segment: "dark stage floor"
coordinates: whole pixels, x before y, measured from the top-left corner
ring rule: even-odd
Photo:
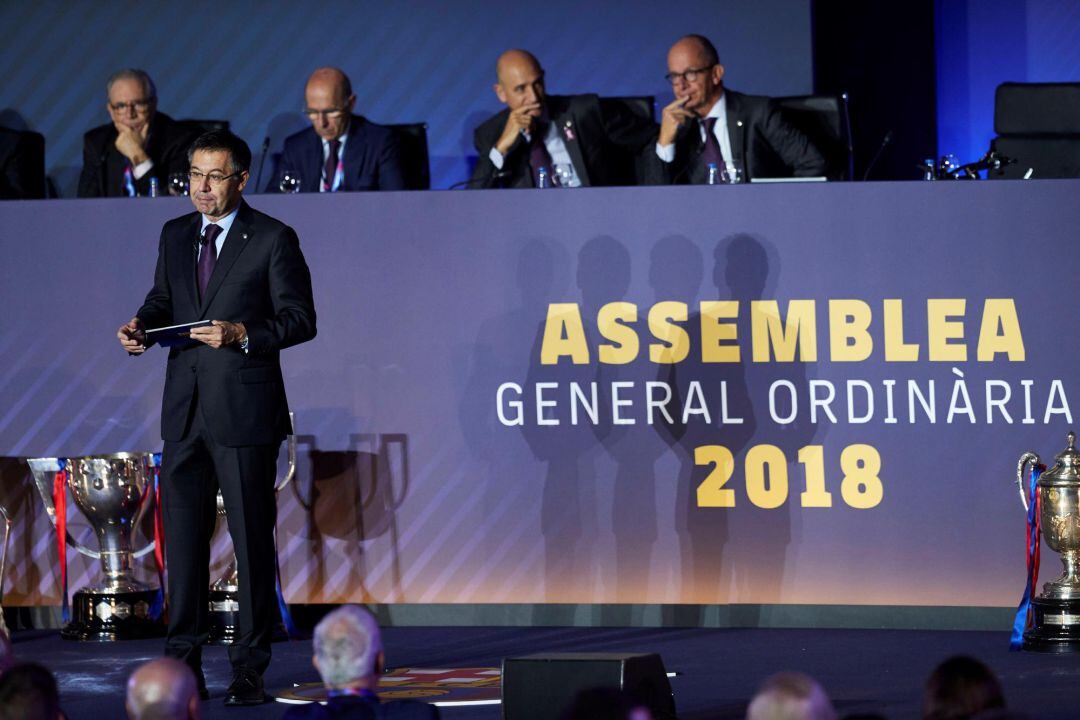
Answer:
[[[389,665],[419,667],[498,666],[503,657],[539,652],[592,651],[661,653],[668,670],[680,673],[671,680],[680,718],[742,718],[746,702],[764,676],[786,668],[809,672],[825,684],[841,715],[875,711],[893,720],[918,717],[922,682],[938,661],[952,654],[971,654],[993,667],[1002,677],[1010,707],[1040,718],[1080,718],[1080,657],[1007,653],[1008,633],[879,630],[671,629],[401,627],[387,629],[384,636]],[[63,705],[71,720],[123,717],[123,687],[127,675],[138,662],[160,655],[161,641],[142,641],[117,644],[81,644],[62,641],[55,632],[32,631],[15,634],[15,652],[21,659],[39,661],[58,673]],[[286,709],[281,703],[254,708],[224,708],[221,699],[229,677],[225,648],[209,648],[205,656],[206,673],[213,698],[204,705],[204,718],[278,718]],[[274,645],[274,660],[266,677],[269,689],[318,679],[310,665],[310,642],[298,641]],[[443,709],[443,717],[453,720],[495,720],[500,717],[499,706]]]

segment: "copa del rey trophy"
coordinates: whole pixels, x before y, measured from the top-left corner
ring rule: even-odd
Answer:
[[[104,581],[94,586],[81,588],[74,593],[72,618],[60,634],[66,639],[108,641],[162,635],[164,628],[159,621],[151,617],[151,607],[157,598],[157,590],[137,581],[131,573],[132,560],[151,552],[155,546],[153,540],[139,551],[133,551],[133,534],[150,503],[153,456],[147,453],[115,453],[117,454],[71,458],[36,458],[27,460],[48,515],[58,533],[61,557],[61,573],[66,587],[65,546],[69,543],[82,554],[100,560],[104,574]],[[91,550],[77,541],[66,529],[66,492],[67,488],[97,535],[100,551]]]
[[[1038,550],[1040,534],[1051,549],[1060,554],[1064,569],[1060,577],[1045,584],[1041,593],[1030,599],[1030,612],[1022,636],[1022,649],[1046,652],[1080,652],[1080,455],[1075,446],[1075,433],[1068,432],[1067,447],[1055,457],[1056,463],[1052,468],[1038,472],[1042,466],[1039,456],[1032,452],[1024,453],[1018,461],[1017,476],[1021,499],[1029,517],[1029,570],[1028,593],[1033,596],[1038,578]],[[1024,473],[1030,464],[1033,471],[1029,474]]]

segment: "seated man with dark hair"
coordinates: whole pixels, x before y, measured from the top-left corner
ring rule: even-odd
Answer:
[[[705,184],[710,164],[733,177],[739,168],[744,174],[743,179],[800,176],[825,176],[826,162],[820,151],[800,132],[784,120],[769,98],[742,94],[725,88],[723,82],[725,70],[712,43],[701,35],[688,35],[676,42],[669,51],[667,59],[668,75],[676,99],[664,108],[655,152],[645,154],[647,184]]]
[[[188,172],[187,149],[197,133],[158,111],[155,85],[145,70],[127,69],[113,74],[107,82],[107,108],[112,122],[88,131],[84,137],[84,161],[78,189],[78,197],[122,197],[147,196],[151,194],[151,181],[157,179],[160,194],[167,193],[169,174]]]
[[[923,707],[923,720],[954,720],[971,717],[984,711],[1005,709],[1006,703],[1001,684],[989,667],[974,658],[963,656],[954,656],[938,665],[927,680],[924,692]]]
[[[65,716],[60,708],[56,679],[46,668],[34,663],[24,663],[13,666],[0,676],[0,720],[63,720]]]
[[[440,717],[436,706],[409,700],[381,703],[375,691],[385,662],[379,627],[373,616],[363,608],[347,604],[331,612],[316,626],[313,639],[314,651],[313,663],[328,690],[328,700],[325,706],[316,703],[292,708],[283,716],[283,720],[333,720],[381,718],[401,720],[436,720]]]
[[[540,186],[541,167],[545,169],[551,187],[607,186],[634,183],[634,178],[620,177],[616,172],[619,154],[638,155],[654,135],[654,123],[615,106],[603,111],[596,94],[568,96],[546,95],[544,69],[532,54],[523,50],[507,50],[497,60],[495,94],[506,107],[479,126],[473,135],[479,158],[469,186],[476,188],[506,187],[525,188]]]
[[[398,138],[392,129],[372,122],[361,116],[353,114],[356,102],[349,78],[338,68],[324,67],[313,71],[305,88],[305,113],[313,126],[292,135],[286,139],[277,175],[271,183],[270,192],[280,189],[281,179],[288,173],[299,176],[299,186],[288,190],[302,192],[339,192],[406,189]]]

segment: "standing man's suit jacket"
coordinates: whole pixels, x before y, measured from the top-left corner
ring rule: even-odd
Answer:
[[[405,184],[399,140],[395,131],[391,128],[373,123],[361,116],[353,115],[347,133],[343,159],[343,184],[339,191],[404,190]],[[322,140],[311,127],[287,137],[277,173],[268,190],[272,193],[277,191],[281,176],[286,171],[298,172],[301,180],[301,192],[319,192],[324,165]]]
[[[725,89],[727,127],[734,161],[741,162],[747,181],[752,178],[825,176],[826,162],[819,150],[799,131],[786,122],[770,98],[748,95]],[[646,184],[704,184],[707,171],[699,159],[704,147],[698,122],[691,119],[678,130],[675,142],[676,153],[674,162],[665,163],[652,151],[645,153]]]
[[[115,142],[119,133],[111,122],[88,131],[84,136],[84,160],[78,188],[78,197],[123,197],[127,195],[124,185],[123,174],[129,160],[115,148]],[[153,161],[152,169],[134,182],[137,195],[146,196],[150,194],[151,177],[157,177],[161,195],[167,194],[167,182],[170,174],[187,172],[189,168],[187,149],[197,136],[197,132],[158,111],[151,120],[147,139],[146,152]]]
[[[312,339],[316,333],[316,315],[313,302],[310,273],[293,229],[241,202],[238,213],[226,237],[202,302],[199,298],[196,276],[197,247],[202,216],[197,211],[170,221],[162,229],[154,286],[137,314],[146,329],[208,319],[244,323],[250,341],[247,355],[236,344],[216,349],[199,342],[172,348],[169,353],[161,419],[163,440],[181,441],[196,390],[205,415],[205,422],[215,442],[230,447],[279,443],[289,431],[288,410],[279,360],[279,350]]]
[[[548,96],[545,101],[549,117],[562,137],[582,186],[607,186],[633,183],[635,179],[622,176],[615,170],[625,165],[615,156],[619,153],[637,155],[641,153],[655,132],[653,123],[615,106],[606,112],[602,111],[598,96],[594,94],[571,96]],[[502,134],[510,111],[505,108],[479,126],[474,133],[474,144],[480,155],[469,186],[475,188],[507,187],[518,188],[533,187],[528,144],[521,135],[504,159],[502,172],[495,168],[490,159],[490,152]]]

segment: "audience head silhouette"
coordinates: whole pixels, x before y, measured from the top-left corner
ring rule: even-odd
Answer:
[[[829,698],[821,685],[807,675],[791,672],[783,672],[767,678],[750,703],[747,712],[747,720],[836,720],[837,714]]]
[[[131,720],[197,720],[201,717],[197,683],[194,673],[186,664],[171,658],[159,658],[143,664],[132,673],[128,681],[126,705],[128,716]]]

